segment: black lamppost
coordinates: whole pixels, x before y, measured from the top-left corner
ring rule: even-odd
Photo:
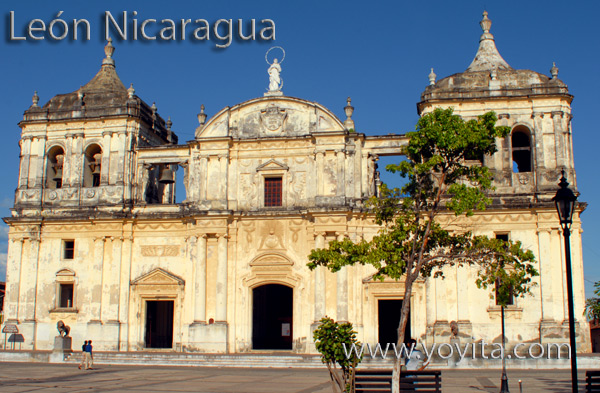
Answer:
[[[570,230],[575,204],[577,198],[568,186],[569,184],[564,176],[564,169],[559,184],[560,188],[552,199],[555,202],[563,232],[565,248],[566,264],[567,291],[568,301],[570,340],[571,362],[572,392],[578,393],[577,367],[576,358],[576,350],[574,309],[572,279],[571,257],[570,244]]]
[[[505,307],[503,303],[501,306],[501,312],[502,334],[502,354],[503,352],[502,361],[502,369],[501,384],[500,393],[509,393],[508,381],[506,372],[505,349]]]

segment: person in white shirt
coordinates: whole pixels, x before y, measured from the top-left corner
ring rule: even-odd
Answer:
[[[423,370],[426,366],[424,363],[424,356],[422,352],[417,349],[417,344],[415,339],[409,339],[407,343],[408,350],[413,349],[409,356],[405,361],[406,370],[415,371],[419,371]]]

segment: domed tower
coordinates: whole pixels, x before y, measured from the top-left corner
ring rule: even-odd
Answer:
[[[498,118],[497,125],[510,127],[511,131],[507,137],[497,140],[498,152],[491,156],[472,157],[474,166],[478,161],[490,168],[494,176],[495,189],[491,195],[493,203],[487,211],[478,213],[465,225],[475,233],[503,239],[519,240],[536,255],[540,275],[532,297],[517,300],[507,308],[507,339],[513,342],[532,339],[542,342],[566,342],[568,334],[564,264],[561,230],[552,198],[555,194],[562,169],[575,191],[577,187],[574,165],[571,126],[571,103],[573,98],[564,82],[558,79],[558,68],[553,63],[549,77],[534,71],[513,69],[498,52],[490,28],[492,23],[485,11],[480,24],[483,31],[475,58],[464,72],[451,75],[437,81],[433,69],[429,76],[430,83],[422,94],[417,108],[420,115],[433,111],[435,107],[451,108],[466,121],[493,110]],[[477,313],[458,303],[455,310],[446,309],[444,302],[436,299],[436,310],[442,310],[433,321],[428,321],[428,330],[433,336],[442,335],[448,321],[455,319],[463,332],[486,340],[495,338],[500,308],[493,302],[484,305],[488,313]],[[589,331],[582,316],[585,302],[581,245],[581,226],[580,215],[586,204],[580,204],[573,218],[571,243],[572,249],[575,315],[579,321],[577,329],[578,351],[589,351]],[[460,284],[456,290],[457,299],[472,298]]]
[[[128,283],[119,269],[120,259],[131,250],[131,233],[128,222],[136,190],[135,164],[136,153],[140,148],[177,144],[177,138],[165,121],[158,114],[155,105],[150,106],[136,96],[133,87],[126,88],[117,75],[113,55],[115,49],[110,41],[105,48],[105,57],[98,73],[86,84],[74,92],[54,96],[41,108],[37,91],[20,124],[21,129],[19,178],[12,215],[4,220],[9,225],[9,238],[5,308],[6,323],[17,324],[25,339],[24,348],[37,349],[50,347],[53,337],[50,333],[59,320],[80,331],[74,335],[86,333],[80,326],[90,326],[88,332],[95,337],[118,337],[119,321],[117,287],[119,280]],[[156,192],[151,196],[172,198],[174,182],[159,184]],[[164,170],[165,165],[154,165],[155,178]],[[114,348],[119,345],[111,343],[104,348]],[[85,324],[80,320],[85,315]]]
[[[19,124],[22,129],[19,183],[15,200],[15,215],[35,216],[46,207],[56,212],[57,207],[71,211],[69,215],[82,213],[88,218],[90,214],[80,207],[97,207],[108,212],[129,203],[134,197],[132,162],[134,151],[137,147],[146,147],[177,143],[177,137],[170,129],[169,125],[158,113],[155,105],[150,106],[136,96],[133,85],[128,89],[123,84],[116,72],[113,54],[115,49],[109,39],[101,68],[91,81],[72,93],[56,95],[42,107],[38,106],[39,98],[36,91],[31,107],[25,111],[23,119]]]
[[[494,171],[498,194],[514,194],[517,199],[527,204],[550,199],[555,193],[562,168],[572,187],[576,189],[571,133],[571,103],[573,96],[569,94],[567,85],[558,79],[558,68],[553,64],[550,77],[531,70],[515,70],[503,59],[496,47],[494,37],[489,31],[492,23],[485,11],[480,24],[483,30],[475,58],[465,72],[454,74],[436,82],[434,74],[430,75],[430,84],[421,95],[421,100],[417,105],[419,114],[430,112],[436,107],[453,107],[455,113],[466,119],[472,119],[488,111],[495,111],[498,117],[498,125],[509,126],[512,130],[510,136],[499,142],[499,152],[493,156],[483,158],[484,164]]]

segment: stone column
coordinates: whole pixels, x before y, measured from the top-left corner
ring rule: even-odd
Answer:
[[[111,256],[107,254],[107,250],[112,249],[112,237],[106,237],[105,240],[105,246],[103,252],[102,277],[101,309],[100,310],[101,320],[103,323],[108,321],[109,317],[110,301],[110,288],[111,276],[112,272],[111,266],[113,262]]]
[[[29,257],[26,262],[29,266],[29,271],[27,277],[23,277],[25,281],[30,284],[29,289],[26,294],[26,307],[25,320],[35,321],[36,317],[35,312],[36,305],[37,285],[38,270],[39,256],[40,242],[39,238],[31,238],[30,243],[31,249]]]
[[[431,299],[432,306],[427,305],[426,310],[426,317],[427,327],[432,327],[438,318],[437,311],[437,304],[435,300],[437,295],[436,285],[437,279],[433,280],[428,278],[425,282],[425,295],[426,299]]]
[[[352,198],[356,198],[355,191],[355,186],[356,182],[355,175],[355,162],[354,164],[355,153],[352,149],[346,153],[344,163],[345,167],[344,172],[345,170],[345,196]]]
[[[325,316],[325,267],[318,267],[315,269],[314,286],[314,321],[317,322],[323,317]],[[315,248],[324,248],[325,238],[325,232],[317,232],[315,239]]]
[[[446,302],[447,296],[446,280],[436,279],[434,283],[436,290],[436,295],[440,296],[435,299],[434,297],[437,321],[448,321],[448,311]],[[403,299],[409,301],[411,299]]]
[[[370,157],[368,152],[363,152],[361,155],[360,169],[360,173],[361,193],[360,197],[367,197],[371,196],[369,193],[369,179]]]
[[[317,152],[316,155],[316,166],[317,174],[316,172],[317,186],[317,191],[316,196],[323,196],[324,194],[324,178],[323,174],[324,168],[324,153],[322,152]]]
[[[124,176],[125,170],[124,166],[125,162],[125,155],[127,130],[117,132],[117,157],[116,170],[115,168],[116,174],[116,185],[124,185]]]
[[[75,185],[74,178],[73,174],[76,173],[76,162],[74,161],[73,148],[74,134],[67,134],[65,137],[65,145],[63,167],[62,187],[65,188],[71,187],[71,185]]]
[[[465,266],[466,267],[456,267],[456,280],[457,306],[457,321],[470,321],[469,312],[469,303],[465,300],[469,298],[468,285],[465,285],[465,283],[469,283],[469,267]]]
[[[544,112],[534,112],[532,115],[534,125],[534,129],[531,134],[532,144],[531,148],[536,150],[532,152],[532,173],[536,169],[544,169],[546,166],[544,150],[544,144],[543,137],[544,129],[543,124]],[[536,174],[539,175],[539,170]]]
[[[22,266],[22,252],[24,239],[20,238],[21,239],[11,239],[9,242],[9,246],[7,259],[6,282],[6,295],[4,304],[5,308],[5,319],[7,323],[12,322],[18,323],[18,315],[20,298],[19,294],[21,281],[20,278]]]
[[[197,260],[195,266],[195,285],[194,322],[204,322],[206,319],[206,270],[207,236],[206,234],[201,234],[197,239]]]
[[[218,256],[216,278],[216,322],[227,322],[227,275],[228,263],[227,256],[228,236],[225,234],[218,234]]]
[[[208,172],[208,156],[200,156],[200,162],[199,166],[200,168],[199,173],[201,177],[198,182],[198,199],[196,200],[202,201],[206,201],[208,198],[207,188],[208,178],[209,173]]]
[[[45,163],[48,160],[45,154],[46,146],[46,138],[42,136],[35,136],[32,141],[36,148],[37,152],[37,157],[32,159],[33,163],[33,170],[29,173],[34,175],[33,186],[41,187],[41,188],[45,187],[44,183],[46,179],[45,172],[46,168]]]
[[[337,283],[336,287],[337,295],[337,320],[341,322],[348,322],[348,275],[347,266],[341,268],[341,270],[336,273]],[[336,233],[337,237],[340,242],[344,240],[345,235],[340,233]]]
[[[557,231],[552,234],[554,238],[555,244],[558,244],[560,251],[558,259],[560,276],[561,290],[559,298],[563,300],[562,302],[559,302],[560,311],[561,315],[560,320],[563,320],[566,325],[569,319],[567,297],[568,299],[568,293],[566,281],[566,266],[565,255],[564,238],[562,229],[558,229]],[[577,318],[577,315],[574,316]]]
[[[122,243],[121,258],[120,285],[119,304],[119,312],[118,319],[122,327],[120,330],[120,346],[119,351],[128,351],[129,347],[128,326],[129,300],[131,273],[131,263],[133,243],[133,238],[130,231],[123,239]]]
[[[121,283],[120,278],[122,271],[121,272],[122,252],[122,247],[124,239],[123,237],[115,237],[112,244],[111,266],[110,273],[110,282],[109,291],[112,296],[109,297],[110,310],[108,314],[110,319],[114,323],[119,321],[119,301],[120,285]]]
[[[88,284],[89,285],[88,289],[91,293],[91,298],[89,303],[90,311],[90,323],[97,323],[101,321],[101,308],[103,289],[102,285],[103,275],[92,275]],[[91,271],[103,272],[104,250],[105,237],[95,237],[94,242],[93,264],[91,267]]]
[[[189,159],[188,157],[187,165],[183,167],[185,171],[184,174],[184,183],[186,195],[184,202],[192,202],[198,200],[198,190],[199,180],[197,176],[199,169],[199,162],[194,149],[191,149]]]
[[[71,169],[76,171],[74,174],[77,181],[71,185],[76,186],[83,186],[85,167],[86,164],[84,148],[84,133],[78,133],[74,135],[73,143],[74,143],[72,151],[73,151],[72,161],[77,163],[76,169]]]
[[[183,181],[184,191],[186,195],[186,198],[181,203],[185,203],[189,201],[190,191],[189,172],[189,168],[190,166],[187,161],[184,162],[180,162],[178,165],[182,168],[183,172]],[[174,204],[177,198],[176,196],[177,194],[176,188],[174,186],[173,196],[172,200]]]
[[[238,206],[229,206],[229,201],[236,201],[236,204],[241,199],[238,194],[238,190],[237,183],[239,174],[238,165],[239,160],[236,155],[232,156],[229,154],[225,157],[227,157],[227,165],[226,170],[227,176],[226,197],[228,205],[227,209],[236,209]]]
[[[134,198],[135,188],[137,186],[136,175],[136,162],[138,161],[133,159],[133,153],[129,150],[132,145],[132,133],[126,131],[124,138],[124,148],[123,146],[124,155],[122,159],[124,163],[123,176],[123,180],[124,184],[127,183],[123,190],[123,196],[124,200],[130,200]]]
[[[553,290],[552,286],[553,282],[552,275],[552,257],[550,247],[550,228],[538,228],[537,232],[538,236],[539,252],[539,271],[541,310],[541,320],[554,320],[554,313],[552,308],[553,302]]]
[[[337,168],[337,173],[336,196],[341,197],[345,196],[345,187],[346,183],[345,174],[345,152],[342,150],[336,150]]]
[[[563,126],[563,111],[553,111],[551,114],[553,124],[554,132],[555,163],[555,168],[568,167],[568,163],[566,161],[566,156],[565,151],[567,147],[565,142]]]
[[[574,168],[573,140],[572,139],[572,125],[571,121],[572,119],[572,115],[568,113],[567,122],[567,126],[563,134],[564,134],[567,158],[565,160],[569,165],[570,168]],[[574,170],[572,174],[571,184],[576,187],[576,175]]]
[[[218,159],[219,165],[220,180],[219,189],[219,194],[218,199],[222,201],[223,205],[222,208],[227,209],[228,207],[228,177],[229,157],[226,155],[219,155]]]
[[[571,235],[572,269],[573,294],[575,319],[580,322],[587,323],[584,317],[583,318],[585,301],[584,280],[582,249],[582,242],[581,235],[584,230],[580,227],[572,227]]]
[[[20,166],[20,170],[18,186],[19,189],[28,187],[29,169],[30,165],[31,143],[31,137],[23,137],[20,143],[21,147]]]
[[[144,203],[144,204],[148,202],[146,193],[147,193],[150,180],[151,172],[153,168],[152,165],[144,163],[138,166],[138,171],[140,178],[140,185],[138,186],[137,193],[136,197],[137,201]]]
[[[110,170],[110,162],[111,144],[111,140],[112,132],[108,131],[104,131],[102,134],[102,159],[101,164],[100,185],[106,185],[110,184],[110,180],[109,176]]]

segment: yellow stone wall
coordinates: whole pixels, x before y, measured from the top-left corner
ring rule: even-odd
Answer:
[[[403,298],[403,282],[372,282],[370,267],[348,267],[335,274],[306,268],[308,252],[334,239],[370,239],[379,229],[362,211],[362,200],[376,192],[375,163],[380,155],[396,154],[407,139],[403,136],[372,137],[346,131],[341,121],[320,105],[286,97],[272,97],[253,100],[217,113],[200,131],[196,140],[184,145],[145,147],[132,151],[126,146],[145,126],[125,118],[99,121],[24,125],[17,208],[10,224],[5,310],[7,323],[17,323],[25,337],[24,349],[51,349],[59,319],[69,325],[75,342],[93,338],[96,350],[135,351],[144,349],[146,300],[174,300],[173,350],[208,352],[243,352],[252,349],[252,288],[276,282],[293,288],[293,349],[299,353],[314,352],[311,332],[319,318],[325,315],[355,324],[361,342],[378,342],[377,300]],[[488,235],[505,232],[536,254],[540,276],[531,296],[519,300],[506,311],[508,341],[567,342],[563,248],[556,214],[552,207],[496,207],[469,218],[442,217],[449,229]],[[449,341],[450,322],[457,321],[461,338],[492,341],[500,336],[499,311],[487,291],[476,289],[474,268],[447,268],[444,279],[426,279],[416,283],[411,300],[412,336],[428,344]],[[545,99],[532,104],[520,99],[455,104],[456,112],[468,118],[491,109],[511,116],[500,120],[500,125],[528,124],[536,134],[536,157],[543,156],[544,168],[554,170],[563,164],[553,158],[554,134],[546,130],[560,120],[563,130],[569,130],[570,105],[562,99]],[[177,165],[184,168],[186,199],[183,203],[147,203],[143,196],[150,181],[149,165]],[[589,330],[582,316],[584,301],[580,219],[576,214],[572,239],[576,313],[580,326],[580,350],[589,351]],[[65,187],[57,190],[42,189],[44,154],[52,144],[62,144],[68,154],[65,163]],[[81,187],[81,151],[93,141],[103,148],[102,184],[92,189]],[[283,207],[264,208],[263,177],[276,174],[283,177]],[[74,308],[67,310],[57,307],[57,284],[71,279],[75,287]],[[262,112],[273,107],[288,114],[278,131],[266,130],[258,122]],[[516,173],[509,183],[498,183],[497,194],[520,191],[533,198],[533,183],[522,184]],[[502,150],[484,161],[498,171],[511,167]],[[62,240],[75,239],[75,259],[62,258]],[[564,152],[568,169],[572,170],[572,155],[569,144]],[[244,137],[244,123],[256,136]],[[534,108],[545,115],[532,119]],[[280,132],[265,138],[262,132]],[[174,192],[174,186],[164,186],[168,192]],[[547,201],[551,194],[540,196]]]

